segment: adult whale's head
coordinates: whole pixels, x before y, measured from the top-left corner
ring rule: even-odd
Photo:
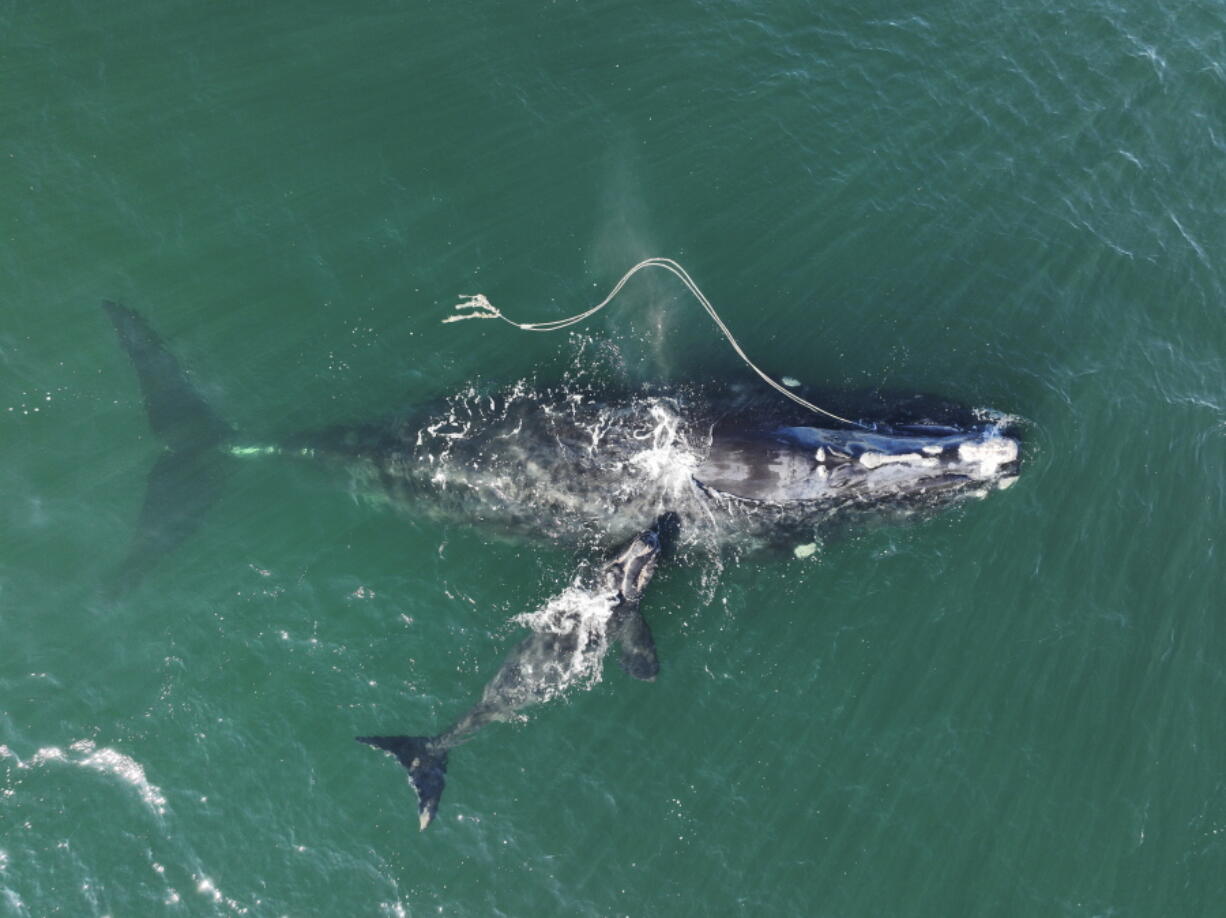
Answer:
[[[1015,481],[1020,467],[1020,444],[1014,432],[1000,419],[957,425],[930,423],[875,423],[860,429],[836,429],[792,423],[748,424],[740,419],[713,431],[710,449],[693,476],[710,493],[757,504],[819,503],[833,507],[846,504],[903,507],[939,506],[963,496],[985,496],[991,489],[1005,489]]]

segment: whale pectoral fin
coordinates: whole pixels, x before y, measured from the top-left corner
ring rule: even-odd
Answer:
[[[659,672],[659,663],[656,649],[650,629],[637,604],[631,607],[620,609],[615,638],[620,646],[619,666],[628,674],[634,678],[645,681],[654,681]]]
[[[607,580],[617,586],[618,605],[613,614],[611,636],[620,646],[619,666],[631,676],[644,681],[654,681],[659,672],[659,661],[651,631],[640,609],[640,601],[661,560],[673,554],[680,529],[680,515],[671,511],[660,515],[651,528],[638,535],[623,552],[605,568]]]

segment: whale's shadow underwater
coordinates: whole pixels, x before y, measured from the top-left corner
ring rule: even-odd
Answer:
[[[371,735],[358,740],[394,754],[407,770],[418,799],[419,825],[424,830],[438,810],[449,752],[489,723],[516,719],[519,711],[596,678],[607,648],[618,645],[621,666],[634,678],[653,680],[660,670],[650,629],[639,605],[657,567],[681,543],[736,546],[738,552],[812,552],[816,532],[869,519],[923,516],[1011,485],[1020,470],[1020,443],[1006,419],[926,397],[844,399],[852,425],[817,426],[812,412],[728,386],[685,386],[614,394],[568,389],[537,391],[521,385],[494,395],[470,392],[375,423],[303,433],[274,444],[249,444],[209,407],[160,337],[136,311],[108,301],[104,306],[135,369],[151,428],[165,448],[153,466],[130,550],[115,576],[116,595],[134,588],[165,554],[190,538],[221,491],[227,466],[237,456],[286,454],[339,465],[356,484],[424,516],[471,521],[508,532],[536,533],[592,550],[571,584],[537,611],[517,618],[532,630],[509,654],[474,706],[443,732],[433,736]]]

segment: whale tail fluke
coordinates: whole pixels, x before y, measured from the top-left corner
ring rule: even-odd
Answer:
[[[149,473],[145,499],[130,550],[110,588],[112,595],[119,596],[136,586],[161,557],[198,530],[206,511],[220,493],[219,481],[226,458],[215,448],[232,436],[232,430],[203,399],[179,362],[141,315],[129,308],[109,301],[102,305],[114,325],[118,338],[134,367],[148,415],[150,428],[167,448]]]
[[[152,431],[173,452],[195,452],[218,445],[232,435],[232,430],[211,408],[193,385],[179,362],[143,317],[130,308],[109,301],[102,303],[115,328],[121,344],[132,361],[137,374]]]
[[[436,738],[400,736],[367,736],[355,738],[359,741],[394,754],[408,772],[409,780],[415,791],[418,799],[419,828],[424,831],[435,817],[444,788],[448,749],[439,745]]]

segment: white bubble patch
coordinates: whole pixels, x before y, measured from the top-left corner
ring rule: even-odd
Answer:
[[[83,740],[71,745],[70,749],[85,756],[77,764],[107,774],[114,775],[136,789],[144,803],[160,815],[164,815],[167,802],[159,788],[148,781],[143,766],[131,757],[110,748],[95,749],[94,743],[89,740]]]
[[[143,766],[131,757],[111,748],[98,748],[92,740],[84,739],[72,743],[67,750],[53,746],[40,748],[27,760],[23,761],[6,745],[0,746],[0,758],[13,758],[20,769],[38,768],[49,762],[60,762],[85,768],[116,777],[136,790],[143,802],[158,815],[165,815],[167,802],[160,789],[147,779]]]
[[[193,874],[193,880],[196,884],[195,888],[197,893],[215,903],[224,905],[237,914],[248,914],[250,910],[239,902],[223,894],[212,879],[208,876],[203,874]],[[174,898],[178,901],[177,892]]]
[[[642,472],[645,478],[656,483],[665,493],[673,494],[682,492],[688,488],[690,480],[697,466],[697,460],[693,449],[686,443],[681,431],[681,418],[677,412],[659,401],[650,406],[650,415],[653,426],[636,438],[647,441],[650,445],[632,455],[628,461]]]
[[[600,681],[603,659],[609,645],[609,624],[612,613],[618,602],[617,594],[609,592],[596,592],[573,585],[549,600],[541,610],[514,616],[512,621],[539,632],[568,636],[573,649],[548,660],[549,672],[523,674],[543,689],[541,701],[552,700],[576,684],[588,689]]]

